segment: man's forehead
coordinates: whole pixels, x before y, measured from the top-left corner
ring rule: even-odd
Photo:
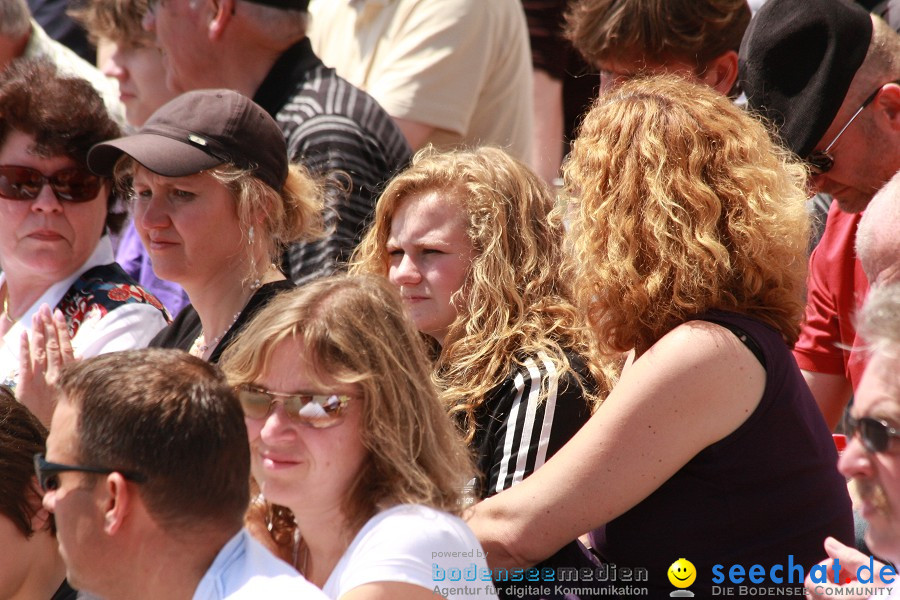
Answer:
[[[77,455],[77,427],[80,410],[63,396],[59,398],[51,420],[50,431],[46,443],[48,459],[53,458],[56,462],[60,462],[60,457],[73,457]]]
[[[894,345],[888,349],[876,351],[868,363],[863,378],[857,391],[855,400],[857,416],[870,416],[890,420],[895,423],[900,423],[900,374],[900,348]]]

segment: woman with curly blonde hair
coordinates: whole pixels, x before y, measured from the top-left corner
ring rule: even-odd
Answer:
[[[243,406],[250,440],[252,473],[261,493],[247,517],[252,532],[333,598],[396,598],[401,600],[434,599],[436,589],[448,586],[431,564],[445,571],[477,566],[479,575],[487,567],[476,538],[458,517],[464,506],[463,485],[473,469],[463,443],[438,400],[425,350],[393,287],[380,276],[340,276],[324,278],[278,297],[262,309],[223,356],[222,365]],[[482,581],[470,595],[442,591],[447,598],[490,598]]]
[[[592,545],[604,562],[647,569],[652,598],[673,589],[665,574],[675,558],[686,557],[700,574],[692,588],[700,597],[711,594],[709,574],[716,564],[783,564],[788,556],[807,569],[823,558],[820,540],[829,535],[851,541],[853,532],[849,501],[829,432],[788,348],[796,340],[803,307],[807,218],[804,209],[806,171],[771,141],[765,128],[721,95],[671,76],[633,81],[600,98],[585,119],[564,173],[575,204],[572,214],[578,297],[603,353],[633,352],[616,386],[586,426],[548,464],[523,484],[477,506],[471,523],[492,559],[492,566],[535,563],[574,536],[590,530]]]
[[[540,178],[501,149],[486,147],[440,154],[429,148],[418,153],[408,169],[389,182],[376,207],[375,220],[354,257],[353,269],[386,275],[398,289],[415,324],[431,344],[436,357],[435,376],[444,403],[461,426],[475,455],[481,477],[475,483],[477,497],[486,498],[520,482],[558,449],[588,420],[596,386],[591,371],[589,333],[572,300],[568,280],[570,265],[563,251],[563,224],[547,217],[554,207],[553,195]]]

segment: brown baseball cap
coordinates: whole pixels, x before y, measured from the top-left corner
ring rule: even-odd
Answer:
[[[94,173],[111,177],[116,163],[124,153],[152,172],[169,177],[178,177],[192,175],[219,165],[228,163],[252,171],[255,176],[277,190],[281,189],[287,177],[289,163],[284,135],[275,121],[264,109],[245,96],[230,90],[220,89],[192,91],[182,94],[159,108],[136,134],[96,144],[88,153],[87,164]]]

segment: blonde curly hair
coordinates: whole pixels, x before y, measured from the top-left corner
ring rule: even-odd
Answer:
[[[583,307],[603,353],[646,349],[675,326],[706,310],[717,309],[746,313],[774,327],[790,345],[797,340],[803,308],[809,223],[805,208],[807,171],[771,139],[764,126],[725,97],[708,88],[670,75],[634,80],[599,98],[586,116],[563,174],[574,205],[573,242],[577,267],[575,281],[578,304]]]
[[[597,381],[605,381],[600,365],[591,359],[590,333],[572,299],[570,285],[571,264],[563,248],[564,229],[560,220],[548,218],[555,201],[547,185],[526,166],[498,148],[482,148],[440,153],[429,147],[417,153],[410,167],[391,181],[378,201],[373,223],[351,260],[351,272],[388,273],[390,258],[386,251],[392,220],[401,204],[409,197],[438,190],[459,204],[469,220],[467,233],[476,252],[463,285],[453,298],[458,308],[456,320],[450,326],[442,348],[436,348],[435,380],[451,414],[462,418],[468,441],[475,435],[475,411],[484,403],[488,394],[528,358],[544,353],[562,374],[572,370],[565,352],[582,355]],[[586,400],[596,402],[597,398],[585,390]]]

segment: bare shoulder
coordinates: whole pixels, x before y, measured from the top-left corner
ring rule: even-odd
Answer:
[[[715,371],[721,368],[729,369],[744,368],[764,376],[764,369],[750,350],[733,333],[723,326],[707,321],[687,321],[676,327],[660,339],[644,354],[636,362],[646,358],[653,362],[672,363],[688,368],[698,368],[704,371]]]
[[[661,414],[670,420],[674,410],[684,420],[679,426],[697,434],[693,449],[697,450],[724,437],[739,426],[759,404],[765,387],[766,376],[764,368],[749,349],[728,329],[710,322],[692,321],[678,326],[660,339],[625,372],[607,402],[620,399],[648,410],[657,423]]]

